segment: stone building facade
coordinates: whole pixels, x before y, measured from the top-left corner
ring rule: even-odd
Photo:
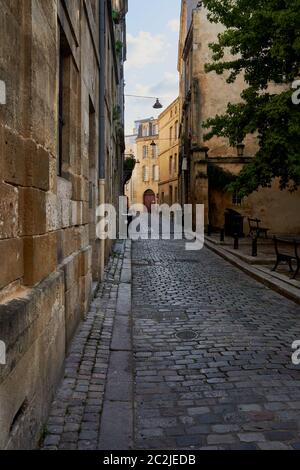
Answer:
[[[0,132],[0,340],[6,349],[6,365],[0,365],[0,449],[35,448],[48,412],[48,407],[62,374],[65,355],[79,322],[84,319],[95,285],[101,280],[105,259],[109,253],[111,242],[99,242],[96,235],[96,206],[103,201],[115,203],[122,189],[124,141],[123,63],[126,57],[125,30],[126,0],[103,1],[89,0],[16,1],[0,0],[0,79],[1,83]]]
[[[136,145],[137,132],[135,128],[132,135],[126,135],[125,140],[125,158],[133,158],[137,163],[137,143]],[[128,201],[128,208],[134,203],[136,193],[135,186],[137,182],[136,173],[137,168],[135,165],[132,175],[131,179],[126,183],[125,191]]]
[[[159,138],[158,119],[150,118],[135,122],[136,132],[131,136],[126,136],[127,146],[126,154],[136,152],[136,164],[130,181],[126,189],[126,194],[131,205],[136,204],[144,204],[150,212],[152,204],[158,204],[159,163]]]
[[[179,99],[177,98],[162,112],[158,118],[159,132],[159,172],[160,176],[159,187],[159,203],[161,204],[165,203],[172,205],[179,202],[178,172],[179,164],[179,122],[180,118]]]
[[[235,209],[245,216],[245,224],[247,224],[247,217],[258,217],[263,221],[263,225],[269,227],[273,233],[284,234],[300,234],[300,191],[292,194],[287,191],[280,191],[276,180],[271,188],[261,189],[241,201],[236,195],[226,192],[220,181],[225,181],[229,173],[237,175],[257,152],[258,144],[256,137],[248,136],[243,143],[245,146],[242,152],[238,152],[237,148],[230,147],[227,139],[216,137],[204,143],[204,130],[202,124],[209,118],[225,112],[228,102],[236,103],[241,101],[240,95],[245,86],[242,74],[231,86],[226,81],[226,75],[218,75],[213,72],[206,74],[204,65],[212,60],[212,55],[209,44],[217,41],[218,34],[224,29],[222,25],[209,22],[206,9],[196,0],[182,0],[179,47],[178,68],[180,79],[180,100],[181,116],[180,139],[181,143],[180,160],[180,191],[182,203],[205,203],[205,223],[220,229],[224,224],[224,212],[226,208]],[[249,230],[245,225],[245,233]],[[278,213],[283,214],[279,219]]]

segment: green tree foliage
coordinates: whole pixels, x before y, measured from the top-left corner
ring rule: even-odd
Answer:
[[[243,196],[247,195],[261,187],[269,187],[275,177],[279,177],[281,189],[296,190],[300,183],[300,105],[293,105],[291,84],[300,76],[300,0],[202,0],[209,13],[209,21],[217,23],[222,23],[226,30],[218,36],[218,42],[210,45],[213,52],[213,62],[206,65],[206,72],[214,71],[218,74],[229,73],[227,82],[232,84],[240,73],[245,75],[246,87],[241,95],[242,101],[238,104],[228,104],[226,113],[208,120],[203,126],[209,130],[205,137],[208,141],[213,135],[227,137],[232,145],[242,142],[247,134],[252,133],[258,136],[260,149],[250,164],[246,165],[235,182],[231,184],[231,189]],[[270,91],[269,83],[278,84],[276,94]],[[232,55],[231,61],[225,60],[225,53],[228,49]]]

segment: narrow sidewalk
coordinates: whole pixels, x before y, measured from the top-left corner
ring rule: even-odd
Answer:
[[[271,268],[275,263],[275,258],[270,258],[268,261],[272,263],[268,266],[262,264],[262,259],[258,259],[258,264],[255,264],[256,259],[252,257],[243,255],[237,251],[231,249],[223,243],[217,242],[211,237],[206,237],[205,242],[205,246],[236,267],[257,281],[263,284],[269,288],[297,304],[300,304],[300,285],[298,280],[292,280],[287,276],[276,272],[272,272]]]
[[[129,295],[131,279],[131,242],[117,242],[112,256],[106,270],[105,280],[101,285],[96,297],[92,302],[86,320],[81,324],[77,333],[73,340],[69,354],[66,360],[65,374],[52,405],[48,421],[44,431],[41,448],[48,450],[96,450],[106,444],[105,435],[111,431],[107,427],[114,426],[114,433],[120,430],[120,417],[126,423],[128,431],[126,436],[122,438],[121,446],[128,445],[131,438],[130,421],[132,413],[128,401],[127,408],[124,402],[124,393],[122,397],[117,397],[118,389],[122,393],[118,371],[120,367],[125,370],[127,365],[119,362],[119,352],[127,348],[127,358],[130,364],[130,324],[130,300]],[[121,381],[128,390],[127,397],[130,397],[130,382],[132,375],[131,373],[121,377]],[[118,415],[121,400],[121,409],[127,409],[128,414]],[[110,422],[105,418],[108,414],[115,416],[115,420]],[[101,422],[102,410],[103,414],[102,427]],[[110,399],[105,399],[109,393]],[[121,342],[125,340],[127,344]]]

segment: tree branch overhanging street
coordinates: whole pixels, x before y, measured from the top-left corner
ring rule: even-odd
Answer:
[[[241,93],[241,104],[229,104],[226,113],[207,120],[205,127],[210,129],[206,136],[206,140],[215,135],[227,137],[232,145],[242,142],[248,133],[254,133],[258,135],[260,149],[251,163],[243,169],[237,181],[230,188],[239,192],[242,196],[249,195],[260,187],[270,186],[274,178],[279,178],[281,189],[297,190],[300,182],[300,157],[298,139],[300,128],[300,111],[292,102],[292,84],[299,77],[300,67],[299,13],[300,4],[299,0],[286,1],[268,0],[253,2],[241,0],[234,2],[220,2],[212,0],[204,0],[203,4],[208,8],[210,21],[224,24],[226,30],[219,35],[218,42],[211,44],[214,61],[206,66],[206,71],[221,74],[229,71],[228,83],[233,83],[239,74],[243,74],[248,88]],[[233,56],[232,60],[226,60],[225,52],[228,48]],[[273,92],[274,84],[278,87]]]

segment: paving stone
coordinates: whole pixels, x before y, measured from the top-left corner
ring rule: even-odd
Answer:
[[[266,441],[266,437],[261,433],[238,433],[238,436],[241,442],[251,443],[252,442],[262,442]]]
[[[116,312],[117,304],[116,288],[122,266],[123,259],[121,254],[119,258],[112,257],[107,265],[105,280],[100,287],[96,298],[92,303],[85,322],[81,324],[70,348],[70,354],[66,360],[65,377],[62,382],[52,406],[48,423],[48,428],[53,434],[47,436],[43,444],[43,448],[50,449],[72,450],[76,449],[83,450],[97,450],[98,446],[100,422],[104,387],[107,374],[109,357],[109,345],[111,340],[113,328],[113,320]]]
[[[293,449],[296,450],[300,450],[300,442],[295,442],[297,443],[293,443],[291,444]]]
[[[63,424],[59,425],[54,425],[48,424],[47,428],[47,432],[52,435],[56,434],[60,434],[59,435],[63,432],[64,427]]]
[[[194,415],[201,415],[206,414],[210,412],[210,409],[207,407],[197,407],[195,408],[188,408],[187,410],[189,415],[193,416]]]
[[[44,447],[46,447],[55,446],[59,444],[60,440],[60,435],[49,435],[45,438],[44,443]]]
[[[65,377],[51,408],[48,426],[53,433],[47,436],[44,443],[46,449],[79,449],[84,450],[133,448],[138,449],[207,449],[214,450],[299,449],[300,407],[300,369],[291,365],[291,343],[300,336],[299,307],[250,278],[205,248],[199,252],[185,252],[184,241],[164,240],[141,240],[132,243],[132,273],[129,267],[129,253],[126,247],[125,273],[121,274],[124,257],[122,251],[110,259],[105,278],[84,322],[73,341],[66,363]],[[133,353],[133,365],[130,358]]]
[[[273,441],[274,442],[262,442],[258,443],[258,446],[260,450],[289,450],[290,448],[289,446],[281,442],[277,442]]]
[[[61,436],[61,441],[64,442],[76,443],[78,440],[78,433],[76,432],[63,432],[63,434]]]
[[[198,447],[203,445],[204,441],[203,437],[197,436],[183,436],[176,438],[177,447],[181,448],[185,448],[186,449],[190,447]]]
[[[293,433],[288,431],[270,431],[265,433],[265,436],[267,440],[274,441],[282,442],[294,440],[293,439],[297,436]]]
[[[282,431],[283,440],[291,437],[295,443],[294,432],[300,423],[299,397],[290,394],[287,381],[291,355],[290,346],[294,337],[300,337],[299,307],[248,277],[207,249],[191,253],[185,252],[183,242],[163,240],[154,241],[142,240],[133,243],[132,290],[133,342],[135,357],[135,424],[138,435],[145,427],[145,421],[138,419],[139,415],[151,418],[151,412],[156,419],[146,428],[152,430],[159,429],[160,438],[154,440],[147,436],[135,443],[137,448],[163,448],[167,442],[172,448],[189,446],[189,441],[183,441],[185,435],[197,438],[191,443],[195,446],[199,436],[207,440],[199,448],[255,450],[265,445],[287,448],[290,441],[280,441],[279,435],[269,435],[277,441],[268,440],[267,432]],[[197,341],[179,339],[177,333],[188,330],[197,333]],[[172,416],[177,420],[171,426],[159,419],[158,412],[161,417]],[[163,377],[169,389],[164,388],[157,377]],[[173,412],[165,403],[166,399],[172,402]],[[300,389],[293,376],[294,389]],[[300,371],[293,371],[300,381]],[[235,285],[234,296],[231,287]],[[148,415],[143,415],[146,408]]]
[[[124,402],[111,402],[107,401],[104,407],[102,416],[99,446],[100,451],[109,449],[114,450],[126,450],[128,449],[133,437],[132,432],[133,434],[132,424],[133,420],[132,411],[132,404]]]
[[[235,443],[237,439],[236,438],[234,435],[230,434],[219,434],[213,435],[213,434],[207,436],[207,442],[209,445],[220,444],[231,444]]]

